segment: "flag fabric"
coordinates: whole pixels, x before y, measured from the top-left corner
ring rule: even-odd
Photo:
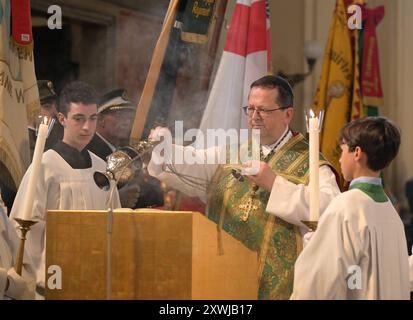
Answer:
[[[361,79],[362,97],[365,114],[371,116],[378,115],[379,109],[383,104],[383,95],[380,74],[378,44],[376,33],[376,27],[383,18],[385,13],[384,6],[380,6],[375,8],[363,8],[363,27],[361,55],[362,55],[361,74]]]
[[[314,102],[314,107],[317,111],[321,109],[325,110],[324,122],[321,137],[321,150],[338,172],[340,172],[339,157],[338,135],[342,127],[351,120],[378,114],[378,107],[382,105],[383,93],[380,78],[379,59],[376,32],[376,26],[382,19],[384,15],[384,6],[371,9],[367,8],[364,0],[337,0],[327,44],[325,49],[322,69],[319,84]],[[347,7],[352,4],[358,4],[362,10],[363,24],[361,30],[349,29],[348,24]]]
[[[0,183],[12,190],[16,190],[24,173],[30,162],[30,158],[27,127],[28,123],[27,114],[31,115],[33,120],[39,109],[39,100],[34,69],[34,60],[32,46],[30,4],[29,0],[0,0],[0,164],[1,170]],[[17,19],[24,28],[11,30],[11,19],[14,27]],[[10,37],[13,33],[17,38]]]
[[[207,129],[239,129],[247,127],[247,122],[241,107],[246,105],[250,86],[252,82],[269,73],[271,62],[269,10],[268,2],[264,0],[238,0],[235,5],[226,39],[224,49],[201,122],[200,127],[201,132],[205,135]]]
[[[328,38],[326,47],[324,53],[324,57],[318,89],[314,100],[313,107],[317,112],[322,109],[325,111],[320,143],[321,151],[332,164],[337,171],[340,172],[339,159],[339,147],[337,141],[338,136],[341,129],[350,119],[352,112],[360,117],[362,110],[361,106],[360,87],[358,73],[358,60],[354,57],[358,55],[357,48],[357,30],[350,30],[347,23],[348,19],[347,14],[347,5],[351,4],[351,1],[337,0]]]
[[[33,40],[31,22],[30,1],[26,0],[11,0],[11,11],[13,16],[12,23],[12,40],[21,47],[26,46],[32,48],[33,44]]]

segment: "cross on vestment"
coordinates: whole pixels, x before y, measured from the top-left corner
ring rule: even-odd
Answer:
[[[250,197],[246,203],[244,204],[239,205],[239,209],[243,210],[243,215],[241,216],[241,220],[245,223],[248,219],[251,212],[252,211],[258,210],[260,206],[260,205],[259,201],[257,205],[254,205],[254,201],[255,199],[254,197]]]

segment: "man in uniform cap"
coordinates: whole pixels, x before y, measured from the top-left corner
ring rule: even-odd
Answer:
[[[54,89],[53,84],[50,80],[40,80],[37,82],[39,93],[39,97],[41,106],[39,116],[46,116],[51,119],[54,119],[55,121],[50,133],[46,141],[44,152],[53,147],[55,143],[63,138],[63,128],[57,120],[57,113],[58,115],[57,106],[57,95]],[[35,145],[36,141],[36,128],[29,126],[29,140],[31,155],[33,155]]]
[[[41,112],[40,114],[45,116],[52,117],[57,117],[57,95],[54,89],[53,84],[50,80],[39,80],[37,83],[39,92],[39,96],[41,105]]]
[[[123,146],[128,145],[134,117],[135,110],[135,106],[128,98],[126,91],[123,89],[118,89],[109,92],[102,97],[98,104],[98,120],[96,133],[87,148],[104,160],[109,155],[118,148]],[[160,188],[159,182],[145,173],[141,173],[130,182],[123,187],[119,189],[119,193],[122,206],[133,208],[139,207],[158,206],[163,203],[163,194]]]
[[[128,144],[130,134],[135,111],[135,106],[129,101],[125,90],[121,89],[117,89],[104,95],[98,103],[98,121],[96,133],[92,140],[88,146],[89,149],[101,158],[105,160],[107,156],[117,149],[117,148]]]

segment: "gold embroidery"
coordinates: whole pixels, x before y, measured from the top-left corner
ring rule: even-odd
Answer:
[[[267,221],[265,225],[264,234],[260,250],[259,256],[258,275],[259,282],[260,284],[261,280],[265,263],[265,261],[267,257],[268,248],[271,236],[272,235],[275,221],[275,216],[273,215],[269,215]]]
[[[244,204],[239,205],[239,207],[242,211],[243,209],[243,215],[241,216],[241,220],[245,223],[248,219],[251,212],[251,211],[255,211],[259,209],[260,207],[260,203],[257,201],[257,205],[254,205],[254,201],[256,200],[252,195],[250,198],[248,198],[247,202]]]
[[[225,216],[225,206],[223,206],[221,211],[219,215],[219,220],[217,226],[217,254],[219,255],[223,255],[224,253],[223,243],[222,236],[222,228]],[[224,200],[223,198],[224,203],[228,203],[230,195],[230,193],[226,193],[224,196]],[[230,182],[229,188],[230,187],[231,188],[233,186],[234,182]]]

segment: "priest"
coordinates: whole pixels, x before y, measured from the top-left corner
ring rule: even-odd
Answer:
[[[202,150],[174,145],[172,153],[177,154],[181,151],[191,155],[195,159],[194,164],[175,164],[167,166],[162,163],[161,154],[153,153],[148,168],[150,174],[191,196],[198,196],[207,203],[208,210],[207,215],[223,229],[250,249],[258,252],[259,260],[259,290],[256,296],[260,299],[288,299],[292,291],[294,263],[301,250],[302,238],[305,228],[300,220],[309,220],[308,161],[308,144],[302,135],[291,130],[289,126],[294,113],[293,91],[288,82],[281,77],[273,76],[265,76],[252,83],[247,105],[244,109],[247,117],[249,129],[260,129],[261,152],[260,161],[255,167],[257,171],[246,177],[233,164],[211,164],[207,159],[222,159],[231,147],[216,147]],[[336,181],[336,177],[326,160],[320,154],[320,206],[322,210],[340,192]],[[240,153],[246,155],[249,148],[248,142],[239,146]],[[151,133],[152,138],[161,135],[164,129],[158,128]]]

